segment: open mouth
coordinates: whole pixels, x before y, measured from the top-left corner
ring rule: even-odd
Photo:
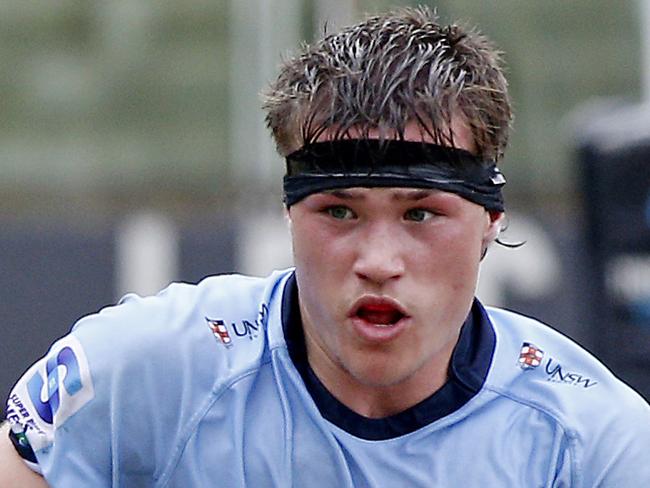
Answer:
[[[399,307],[398,305],[387,299],[364,299],[354,309],[353,316],[362,320],[367,323],[382,327],[389,327],[394,325],[407,316]]]
[[[363,306],[357,312],[357,316],[366,321],[381,326],[388,326],[393,325],[405,316],[398,310],[388,307],[377,307]]]

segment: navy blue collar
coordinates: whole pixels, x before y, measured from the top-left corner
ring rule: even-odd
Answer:
[[[482,387],[488,372],[494,352],[496,339],[492,326],[482,305],[476,299],[461,330],[458,342],[452,355],[447,382],[438,390],[418,404],[392,416],[378,419],[367,418],[354,412],[334,397],[319,380],[308,363],[298,301],[298,291],[295,275],[291,275],[284,288],[282,308],[282,319],[284,334],[290,356],[322,416],[348,433],[367,440],[384,440],[404,435],[419,429],[458,410],[477,394]]]

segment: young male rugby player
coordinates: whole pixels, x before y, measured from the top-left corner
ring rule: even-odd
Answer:
[[[1,438],[0,486],[50,486],[263,487],[561,486],[582,487],[650,486],[650,407],[579,346],[536,321],[502,310],[484,308],[474,297],[480,261],[500,231],[504,209],[501,188],[506,181],[496,166],[505,151],[511,115],[507,87],[495,49],[483,36],[455,25],[445,26],[426,8],[404,10],[369,19],[305,48],[285,64],[266,97],[267,120],[286,163],[285,200],[293,241],[295,267],[261,279],[233,275],[208,278],[197,285],[176,284],[152,298],[127,297],[121,304],[83,319],[19,380],[8,400],[8,427]]]

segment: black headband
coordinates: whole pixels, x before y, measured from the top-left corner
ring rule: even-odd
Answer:
[[[405,187],[437,189],[454,193],[489,210],[504,212],[504,205],[501,188],[505,183],[505,179],[493,161],[484,161],[465,150],[428,143],[398,140],[358,139],[347,139],[312,143],[286,156],[287,172],[284,178],[285,205],[291,206],[311,194],[333,189],[356,187]]]

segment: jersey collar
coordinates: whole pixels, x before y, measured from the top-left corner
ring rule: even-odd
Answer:
[[[439,390],[418,404],[400,413],[382,419],[373,419],[362,416],[353,411],[336,399],[325,387],[314,373],[307,360],[304,337],[298,301],[298,291],[295,274],[291,274],[285,285],[282,304],[282,323],[285,339],[291,360],[301,376],[306,387],[323,417],[348,433],[367,440],[384,440],[404,435],[415,431],[458,410],[476,395],[482,387],[487,376],[494,352],[496,340],[494,331],[483,306],[475,299],[470,312],[461,329],[458,342],[452,355],[449,372],[449,379]]]

